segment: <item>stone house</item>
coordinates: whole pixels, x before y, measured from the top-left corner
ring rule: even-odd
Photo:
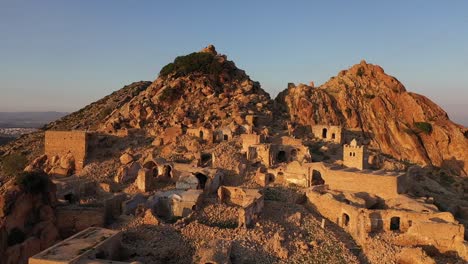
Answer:
[[[313,134],[315,138],[321,139],[325,141],[333,142],[339,144],[341,144],[342,140],[342,127],[340,126],[326,125],[312,125],[311,128]]]

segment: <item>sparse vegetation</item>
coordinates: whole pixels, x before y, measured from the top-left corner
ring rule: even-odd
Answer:
[[[427,134],[430,134],[432,131],[432,125],[430,123],[424,122],[415,122],[414,125],[417,129]]]
[[[264,194],[264,198],[265,200],[278,201],[283,201],[284,199],[283,195],[282,195],[281,191],[278,190],[273,188],[266,188]]]
[[[22,172],[28,162],[26,157],[20,154],[10,154],[0,160],[0,163],[2,167],[4,172],[10,175],[16,175],[21,172]]]
[[[195,52],[188,55],[180,56],[175,59],[173,63],[170,63],[163,67],[160,72],[160,76],[166,76],[172,73],[176,73],[176,77],[185,75],[196,72],[207,74],[217,75],[221,72],[223,68],[220,62],[218,62],[213,54],[207,53]]]
[[[15,180],[16,184],[20,186],[28,193],[32,193],[34,194],[46,192],[48,189],[48,177],[44,172],[40,172],[37,171],[33,172],[24,172],[16,176]]]
[[[372,99],[375,98],[375,95],[371,94],[364,94],[364,97],[368,99]]]

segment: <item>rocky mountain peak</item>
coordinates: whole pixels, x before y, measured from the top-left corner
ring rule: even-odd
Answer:
[[[214,46],[210,45],[200,51],[177,57],[174,61],[163,67],[157,79],[143,92],[134,98],[107,118],[100,130],[109,132],[124,128],[142,128],[152,131],[159,131],[170,126],[196,127],[201,125],[215,128],[223,126],[241,126],[246,122],[245,117],[249,115],[271,115],[270,105],[272,105],[269,95],[261,88],[259,83],[252,81],[245,71],[237,68],[234,62],[228,60],[226,55],[218,54]]]
[[[209,53],[215,55],[217,55],[218,54],[216,50],[215,46],[210,44],[211,45],[209,45],[201,50],[199,51],[202,53]]]
[[[405,87],[394,77],[387,74],[381,66],[368,63],[363,59],[359,64],[355,64],[348,69],[340,71],[336,77],[332,77],[329,81],[322,85],[323,88],[327,89],[341,88],[345,90],[354,89],[359,89],[373,93],[400,93],[406,91]]]

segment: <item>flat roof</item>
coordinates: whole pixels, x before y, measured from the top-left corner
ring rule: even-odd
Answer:
[[[87,255],[88,252],[105,243],[110,238],[121,233],[119,231],[96,227],[90,227],[61,242],[54,245],[35,255],[29,259],[29,264],[50,263],[67,263],[78,260],[83,256]]]

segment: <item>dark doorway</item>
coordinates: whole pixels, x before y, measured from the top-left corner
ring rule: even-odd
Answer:
[[[200,131],[199,134],[200,139],[203,139],[204,135],[203,131]]]
[[[286,156],[286,152],[284,151],[279,151],[277,155],[277,160],[279,163],[286,162],[287,160]]]
[[[229,138],[228,135],[223,135],[223,138],[226,142]]]
[[[323,128],[322,133],[322,138],[327,138],[327,129],[325,128]]]
[[[76,199],[74,195],[71,193],[64,195],[64,199],[70,203],[70,204],[75,203]]]
[[[321,185],[325,184],[325,182],[321,176],[321,173],[319,171],[315,170],[313,170],[312,175],[312,180],[311,184],[312,186],[315,185]]]
[[[167,178],[173,178],[171,177],[171,173],[172,169],[171,166],[167,165],[165,167],[165,171],[164,176]]]
[[[201,156],[201,164],[202,166],[207,165],[207,163],[211,161],[212,159],[212,155],[209,153],[202,153]]]
[[[157,177],[159,172],[158,171],[157,165],[152,161],[150,161],[146,162],[143,166],[145,168],[151,171],[151,173],[153,177]]]
[[[195,175],[199,182],[199,187],[198,185],[197,189],[204,189],[207,181],[208,180],[207,176],[201,173],[196,173]]]
[[[390,230],[396,231],[400,230],[400,217],[392,217],[390,223]]]
[[[335,133],[332,133],[331,139],[335,139],[336,138]]]
[[[343,212],[342,219],[343,226],[348,226],[349,224],[350,218],[348,214],[344,213]]]

